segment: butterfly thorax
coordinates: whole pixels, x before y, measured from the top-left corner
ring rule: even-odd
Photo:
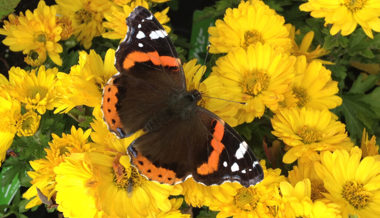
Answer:
[[[188,91],[184,90],[182,91],[174,92],[168,99],[167,106],[161,110],[149,119],[145,125],[144,128],[145,131],[153,131],[157,130],[163,126],[167,124],[174,119],[187,120],[191,118],[195,114],[197,107],[197,102],[201,100],[201,95],[198,90],[194,90]]]

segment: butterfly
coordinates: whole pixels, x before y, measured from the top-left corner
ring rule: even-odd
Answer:
[[[128,149],[132,165],[138,169],[139,173],[151,180],[167,184],[176,184],[182,182],[191,177],[196,181],[205,185],[217,185],[226,182],[237,182],[246,187],[257,184],[263,179],[263,170],[248,145],[236,131],[215,114],[197,105],[203,95],[197,90],[187,90],[183,69],[174,46],[163,27],[148,9],[138,6],[131,13],[127,19],[128,32],[116,51],[115,65],[118,71],[106,84],[103,91],[102,108],[104,119],[110,131],[114,133],[120,138],[126,137],[142,129],[145,133],[132,142]]]

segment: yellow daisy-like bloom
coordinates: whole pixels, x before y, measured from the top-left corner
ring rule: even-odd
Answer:
[[[106,20],[103,25],[106,30],[107,31],[101,35],[105,38],[114,39],[120,39],[120,40],[124,39],[127,32],[127,28],[126,19],[136,6],[142,6],[149,9],[149,5],[147,1],[143,0],[137,0],[127,5],[116,5],[112,6],[110,10],[104,15]],[[165,24],[171,20],[167,15],[169,8],[165,8],[162,12],[158,12],[154,13],[154,15],[168,33],[171,31],[170,27]]]
[[[96,194],[95,191],[98,184],[96,176],[93,171],[93,168],[86,153],[75,153],[64,159],[64,161],[54,168],[54,172],[56,175],[55,179],[56,183],[55,189],[57,192],[55,201],[58,205],[57,209],[63,213],[65,217],[102,217],[103,212],[97,207],[95,198]],[[73,193],[75,193],[75,197],[73,197]]]
[[[296,75],[292,82],[291,87],[291,92],[296,100],[295,105],[289,105],[289,103],[280,104],[280,109],[285,108],[289,108],[293,106],[314,108],[315,109],[330,109],[334,108],[338,106],[342,103],[342,99],[336,95],[339,91],[338,82],[332,80],[331,75],[331,71],[325,68],[320,61],[315,60],[309,63],[307,61],[305,56],[298,56],[295,66]],[[284,101],[290,101],[285,99],[284,99]]]
[[[380,199],[377,197],[380,196],[380,188],[379,184],[380,176],[380,160],[373,156],[368,156],[362,159],[362,151],[357,147],[353,147],[350,152],[343,150],[337,150],[333,152],[326,151],[321,154],[321,163],[316,163],[315,168],[318,175],[324,182],[324,186],[328,192],[324,195],[333,202],[340,205],[343,217],[348,217],[349,214],[356,215],[360,217],[380,217]]]
[[[89,54],[82,50],[79,54],[79,64],[71,67],[70,74],[60,73],[57,75],[59,79],[58,82],[59,91],[62,95],[62,98],[55,112],[64,112],[66,113],[76,106],[83,105],[91,107],[99,106],[101,102],[103,87],[112,75],[118,72],[114,66],[115,54],[115,50],[111,49],[108,49],[103,62],[102,58],[92,49]]]
[[[274,131],[271,132],[284,142],[290,148],[283,157],[283,163],[292,163],[300,157],[306,155],[311,152],[318,151],[323,151],[327,150],[330,151],[338,149],[350,149],[353,145],[346,133],[344,124],[338,121],[336,116],[327,110],[319,110],[307,108],[293,108],[289,109],[280,110],[271,120]]]
[[[238,107],[239,111],[235,116],[237,120],[230,125],[240,124],[245,122],[249,123],[256,117],[260,117],[264,114],[265,106],[272,110],[276,110],[279,102],[284,99],[284,95],[288,88],[294,76],[294,64],[297,58],[279,52],[266,44],[257,43],[256,45],[250,45],[247,49],[239,48],[218,59],[212,73],[219,77],[224,85],[226,90],[235,99],[230,99],[229,96],[219,96],[222,98],[244,103],[244,105],[230,102],[228,105],[231,107]]]
[[[37,110],[40,114],[44,114],[48,110],[52,110],[56,105],[60,97],[57,91],[57,85],[56,85],[58,69],[56,68],[46,69],[43,65],[36,70],[34,68],[30,73],[20,68],[16,67],[12,67],[9,71],[9,81],[11,85],[11,95],[24,104],[27,110]]]
[[[318,58],[325,55],[329,53],[329,51],[322,48],[319,44],[314,50],[310,51],[310,47],[314,37],[314,32],[310,31],[304,35],[300,45],[297,44],[295,40],[295,35],[300,33],[299,32],[301,31],[296,31],[295,26],[294,26],[290,24],[286,24],[286,26],[289,31],[290,37],[292,41],[293,46],[291,50],[291,53],[296,56],[302,56],[302,55],[306,56],[308,62],[310,62],[313,60],[317,60],[324,64],[334,64],[331,62],[319,59],[316,58]]]
[[[311,186],[311,193],[310,198],[312,201],[319,200],[325,200],[325,198],[322,193],[326,192],[326,190],[323,185],[323,182],[317,175],[314,168],[314,163],[319,162],[320,160],[320,155],[315,152],[311,152],[306,156],[300,157],[297,162],[297,163],[296,167],[295,165],[292,170],[288,172],[288,181],[294,186],[299,182],[300,182],[306,179],[310,180]]]
[[[15,135],[17,131],[17,124],[21,115],[21,107],[20,103],[6,94],[2,94],[5,96],[0,96],[0,117],[1,115],[0,124],[0,167],[3,160],[4,161],[6,155],[6,151],[8,150],[12,143]],[[3,91],[0,87],[0,91]]]
[[[376,137],[374,136],[372,136],[370,140],[368,137],[368,132],[367,134],[366,129],[363,129],[363,131],[361,143],[361,148],[363,155],[363,157],[370,156],[374,156],[379,154],[379,145],[376,145]]]
[[[88,142],[88,138],[92,130],[83,131],[82,129],[77,129],[73,126],[71,129],[71,134],[62,134],[62,138],[54,134],[52,135],[53,139],[49,144],[49,148],[45,149],[46,154],[45,158],[40,159],[29,162],[33,170],[28,172],[29,177],[33,180],[31,182],[32,186],[23,194],[23,197],[27,199],[31,199],[25,208],[30,208],[42,203],[41,199],[38,196],[37,189],[39,189],[43,195],[47,197],[49,201],[56,193],[55,187],[56,183],[55,179],[56,175],[53,170],[57,166],[64,161],[64,158],[74,153],[79,153],[93,150]]]
[[[28,10],[24,14],[20,13],[18,17],[11,15],[8,17],[9,21],[5,21],[2,29],[0,29],[0,34],[7,36],[3,41],[4,44],[9,46],[12,51],[23,51],[24,54],[28,54],[32,51],[48,52],[48,55],[55,64],[62,65],[62,61],[59,55],[63,50],[61,45],[57,42],[61,39],[60,33],[61,35],[62,30],[61,26],[57,24],[56,15],[56,7],[52,6],[46,6],[45,1],[40,1],[37,8],[32,12]]]
[[[65,16],[61,16],[57,18],[57,22],[59,26],[60,25],[62,29],[61,36],[61,40],[66,40],[72,36],[73,32],[72,22],[69,17]]]
[[[305,180],[298,182],[294,187],[287,182],[281,182],[280,187],[281,193],[285,201],[288,203],[286,208],[288,217],[311,217],[315,218],[334,217],[341,217],[338,205],[333,203],[326,202],[321,200],[313,201],[310,199],[311,195],[311,184],[309,179],[305,179]]]
[[[31,110],[27,112],[20,117],[18,122],[16,123],[17,133],[18,136],[30,136],[34,135],[37,130],[38,130],[41,117],[41,116],[34,112],[34,111]]]
[[[325,25],[332,24],[330,31],[330,35],[335,35],[340,31],[343,36],[349,35],[355,30],[357,25],[359,24],[368,37],[373,38],[372,30],[380,33],[380,5],[378,0],[333,0],[329,1],[319,0],[310,0],[306,3],[300,5],[300,10],[304,11],[311,12],[311,16],[318,18],[325,17]]]
[[[281,210],[282,206],[281,197],[279,193],[279,183],[286,179],[280,175],[281,171],[280,169],[265,169],[265,161],[261,160],[260,163],[264,171],[264,180],[257,185],[246,188],[237,183],[224,183],[221,187],[215,186],[210,186],[208,187],[211,191],[213,198],[210,204],[209,209],[216,211],[220,211],[217,215],[218,218],[223,217],[231,217],[229,216],[238,217],[274,217],[284,215]]]
[[[173,188],[166,185],[166,189],[157,184],[144,184],[142,177],[138,175],[136,170],[132,167],[125,168],[129,163],[128,157],[119,155],[113,159],[112,155],[110,156],[98,153],[78,153],[66,158],[54,171],[58,175],[56,176],[57,186],[56,184],[57,196],[58,210],[62,211],[66,217],[188,217],[181,214],[178,209],[182,201],[174,199],[168,200],[168,190]],[[76,193],[75,197],[71,193]],[[144,181],[148,183],[152,182]]]
[[[209,40],[211,44],[210,51],[212,53],[226,53],[236,48],[246,48],[250,45],[255,44],[259,42],[271,45],[271,46],[280,48],[285,51],[288,51],[292,46],[288,31],[284,24],[285,22],[284,18],[276,13],[273,9],[271,9],[261,1],[257,0],[250,2],[241,2],[237,8],[231,9],[232,8],[227,9],[223,21],[218,19],[215,23],[215,27],[209,27],[208,31],[210,35]]]
[[[93,38],[102,34],[104,30],[102,25],[102,21],[104,17],[104,13],[108,11],[112,4],[107,0],[80,0],[76,1],[66,0],[57,0],[56,3],[57,3],[59,12],[63,15],[69,17],[72,23],[73,33],[83,46],[88,50],[91,46]]]

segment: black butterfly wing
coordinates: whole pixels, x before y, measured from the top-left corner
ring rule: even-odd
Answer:
[[[118,73],[111,78],[104,88],[102,107],[104,118],[110,130],[120,137],[124,137],[141,129],[142,129],[151,116],[157,113],[159,109],[165,105],[166,101],[173,91],[180,90],[185,90],[185,80],[180,61],[173,45],[164,29],[150,11],[140,6],[135,8],[127,19],[128,32],[125,39],[119,46],[116,52],[116,58],[115,65],[119,73]]]
[[[236,181],[247,187],[255,184],[259,182],[263,179],[263,171],[258,161],[246,143],[235,130],[215,115],[205,109],[198,107],[198,111],[189,120],[174,120],[155,132],[150,132],[139,138],[130,146],[129,151],[132,157],[134,164],[143,175],[152,180],[164,183],[173,184],[181,182],[192,176],[198,182],[208,185],[214,185],[221,184],[227,181]]]

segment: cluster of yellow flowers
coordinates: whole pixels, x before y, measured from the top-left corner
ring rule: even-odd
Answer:
[[[342,100],[338,95],[338,85],[331,77],[331,71],[322,66],[330,62],[317,59],[329,52],[319,47],[310,50],[314,32],[307,33],[299,46],[295,41],[295,27],[285,23],[285,19],[259,0],[242,1],[237,8],[227,9],[223,20],[217,20],[214,26],[209,28],[210,52],[222,54],[207,79],[201,80],[207,68],[191,60],[183,65],[188,89],[197,89],[205,96],[199,104],[220,116],[232,126],[253,122],[264,115],[265,111],[271,111],[272,134],[282,141],[286,151],[282,160],[284,164],[294,164],[292,170],[285,173],[278,169],[267,168],[264,159],[260,163],[264,170],[264,180],[257,185],[246,188],[237,183],[225,183],[219,186],[205,186],[190,179],[181,184],[170,186],[147,180],[130,164],[130,159],[126,152],[128,146],[137,136],[120,139],[108,131],[100,109],[103,86],[116,71],[114,66],[115,50],[110,48],[103,58],[93,50],[79,52],[79,63],[71,67],[70,72],[59,72],[57,68],[46,69],[43,65],[29,71],[14,67],[9,70],[9,79],[0,76],[0,165],[16,134],[20,137],[34,135],[38,130],[41,117],[48,109],[58,113],[68,113],[75,107],[84,105],[93,109],[93,119],[88,130],[72,127],[70,133],[60,136],[53,134],[44,158],[30,162],[33,171],[28,172],[32,185],[22,196],[30,200],[25,208],[30,208],[43,203],[54,206],[67,217],[190,217],[179,209],[184,201],[189,205],[196,207],[206,206],[218,212],[217,217],[346,217],[350,214],[362,217],[380,217],[380,158],[374,136],[369,141],[367,133],[363,132],[361,148],[353,144],[348,136],[343,123],[329,110],[341,105]],[[37,67],[46,61],[46,53],[55,64],[61,65],[62,61],[59,55],[62,51],[61,41],[73,36],[87,49],[91,47],[92,39],[98,36],[111,39],[123,39],[127,31],[125,20],[135,6],[140,5],[149,8],[152,2],[161,3],[166,0],[147,1],[143,0],[57,0],[57,5],[48,6],[41,0],[36,10],[9,16],[0,32],[7,37],[2,41],[14,51],[24,51],[26,64]],[[371,30],[380,31],[379,18],[371,13],[364,19],[358,19],[355,13],[378,11],[379,5],[375,0],[359,1],[347,1],[343,4],[324,4],[341,14],[348,10],[355,11],[349,23],[331,16],[332,12],[324,11],[320,0],[312,0],[300,6],[302,10],[313,11],[312,16],[321,17],[326,16],[326,23],[334,23],[330,33],[335,34],[342,29],[342,36],[351,33],[359,22],[368,36],[372,36]],[[167,8],[154,14],[163,25],[169,21]],[[374,9],[366,8],[371,3]]]

